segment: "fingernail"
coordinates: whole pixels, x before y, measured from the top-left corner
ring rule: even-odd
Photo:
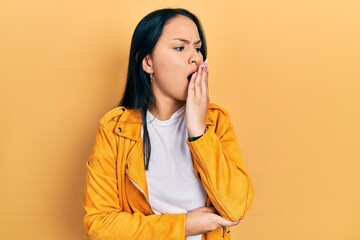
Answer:
[[[203,71],[203,69],[208,67],[208,61],[206,60],[201,64],[201,68]]]
[[[206,59],[203,64],[204,64],[205,67],[208,67],[208,60]]]

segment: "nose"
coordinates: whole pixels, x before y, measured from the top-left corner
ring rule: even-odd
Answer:
[[[191,64],[195,63],[196,66],[199,66],[199,64],[200,66],[202,59],[203,61],[202,56],[201,52],[198,52],[195,48],[194,51],[193,50],[189,58],[189,63]]]

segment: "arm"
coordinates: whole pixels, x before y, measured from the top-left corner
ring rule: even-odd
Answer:
[[[133,213],[129,210],[125,212],[122,203],[120,194],[125,191],[118,188],[118,180],[123,176],[117,176],[116,169],[117,148],[116,137],[105,128],[100,127],[92,154],[87,164],[87,168],[86,181],[84,195],[84,209],[85,213],[84,220],[85,229],[91,239],[185,239],[185,214],[174,214],[152,215],[147,216],[139,212]]]
[[[253,197],[253,190],[251,182],[245,168],[240,150],[233,127],[227,115],[219,116],[219,126],[216,133],[211,128],[200,138],[192,142],[186,141],[192,154],[195,168],[198,172],[203,185],[211,201],[221,216],[225,217],[233,221],[236,221],[243,218],[251,205]]]
[[[207,60],[201,66],[197,73],[193,74],[189,85],[186,106],[186,124],[190,138],[194,138],[203,134],[200,138],[192,142],[187,140],[193,159],[195,171],[198,171],[201,180],[210,200],[221,216],[236,221],[243,218],[252,202],[253,195],[253,191],[251,183],[242,160],[241,153],[229,116],[226,111],[222,111],[218,108],[219,115],[215,129],[211,128],[203,135],[206,125],[206,117],[208,110],[209,99],[208,84],[208,74],[209,70]]]

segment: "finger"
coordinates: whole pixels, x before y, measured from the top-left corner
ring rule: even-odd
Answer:
[[[207,63],[207,59],[204,63],[204,67],[203,72],[201,83],[202,86],[201,91],[202,89],[202,94],[206,96],[207,94],[208,96],[208,76]]]
[[[193,96],[195,93],[195,81],[197,74],[197,72],[196,72],[192,74],[188,88],[188,97],[191,96],[189,97],[193,97]]]
[[[196,96],[200,96],[201,92],[201,81],[204,71],[204,66],[202,65],[201,64],[198,70],[198,72],[195,82],[195,94]]]
[[[198,71],[198,75],[196,79],[195,88],[195,93],[198,98],[204,94],[207,94],[207,88],[206,84],[207,78],[207,60],[206,60],[199,66]]]
[[[239,221],[233,222],[226,219],[218,215],[216,216],[218,217],[217,220],[218,224],[222,226],[228,227],[235,226],[241,222]]]
[[[206,93],[208,96],[209,92],[208,82],[209,76],[209,64],[207,59],[206,62],[206,79],[205,83],[206,87]]]

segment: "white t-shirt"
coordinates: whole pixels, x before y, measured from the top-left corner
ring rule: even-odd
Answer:
[[[188,135],[185,123],[185,105],[170,117],[170,119],[163,121],[156,119],[148,110],[147,115],[147,124],[151,146],[151,153],[149,165],[149,169],[146,171],[146,175],[149,193],[149,197],[150,205],[155,214],[159,214],[168,213],[173,214],[186,213],[192,210],[205,206],[207,197],[205,190],[199,181],[195,176],[193,168],[193,164],[189,148],[186,143],[186,139]],[[194,236],[188,236],[187,240],[201,240],[201,234]]]

